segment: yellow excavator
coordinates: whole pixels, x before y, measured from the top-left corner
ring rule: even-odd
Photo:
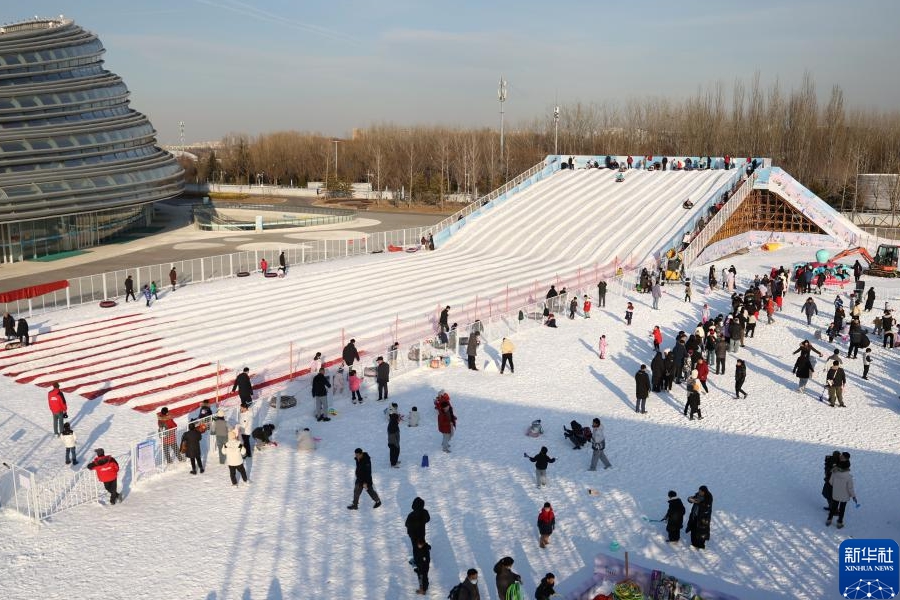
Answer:
[[[863,273],[872,276],[893,278],[898,276],[898,257],[900,257],[900,246],[895,245],[879,244],[875,257],[871,256],[865,248],[859,247],[851,248],[835,255],[831,260],[835,262],[843,258],[856,254],[860,254],[868,263],[868,267]]]

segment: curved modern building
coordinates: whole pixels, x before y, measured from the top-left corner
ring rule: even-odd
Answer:
[[[92,246],[127,229],[150,225],[153,202],[179,195],[183,187],[183,171],[173,157],[156,145],[155,132],[146,116],[129,108],[129,92],[120,77],[103,69],[103,47],[96,35],[61,17],[57,19],[38,19],[0,27],[0,253],[2,262],[19,261]]]

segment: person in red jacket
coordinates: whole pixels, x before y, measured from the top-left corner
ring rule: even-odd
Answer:
[[[654,350],[659,353],[662,342],[662,334],[659,326],[655,326],[652,333],[653,334]]]
[[[709,366],[707,362],[701,357],[696,364],[696,368],[698,376],[697,378],[700,382],[703,388],[705,393],[708,393],[707,380],[709,372]]]
[[[555,527],[555,515],[551,505],[549,502],[545,502],[537,518],[537,525],[540,535],[540,540],[539,544],[540,548],[544,548],[549,545],[550,535],[552,534]]]
[[[51,389],[48,393],[48,402],[49,408],[53,416],[53,424],[54,434],[57,438],[61,435],[65,419],[67,416],[67,403],[58,382],[54,382]]]
[[[103,448],[95,448],[96,457],[92,462],[88,464],[87,468],[95,471],[99,480],[110,494],[110,504],[114,505],[119,498],[119,494],[117,490],[117,479],[119,470],[119,466],[116,460],[111,456],[106,456]]]
[[[173,455],[180,461],[185,460],[179,453],[176,447],[176,433],[177,425],[173,418],[169,416],[169,411],[167,407],[163,407],[159,413],[157,413],[158,429],[163,445],[165,458],[167,463],[173,463]]]
[[[440,405],[438,416],[438,431],[443,434],[442,443],[442,450],[446,453],[450,453],[450,440],[452,439],[455,429],[457,420],[453,412],[452,406],[449,401],[443,401]]]

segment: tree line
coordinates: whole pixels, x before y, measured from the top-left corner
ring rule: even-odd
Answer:
[[[226,135],[220,148],[194,163],[185,162],[188,180],[246,184],[258,183],[303,186],[310,181],[323,181],[333,190],[346,189],[350,182],[369,182],[374,190],[403,191],[404,199],[439,204],[450,194],[484,194],[553,153],[557,142],[560,154],[706,155],[767,156],[835,207],[852,205],[858,173],[900,173],[900,112],[846,107],[842,88],[834,85],[826,103],[820,103],[813,78],[806,74],[796,89],[784,90],[779,82],[763,88],[758,73],[747,83],[737,79],[729,93],[721,82],[702,88],[686,99],[646,98],[620,103],[577,103],[559,106],[558,134],[552,113],[506,127],[502,152],[498,129],[379,124],[356,130],[350,138],[338,140],[318,133],[282,131],[251,136],[238,133]]]

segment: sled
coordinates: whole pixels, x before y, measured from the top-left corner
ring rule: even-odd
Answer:
[[[7,350],[16,349],[22,347],[22,343],[19,341],[10,341],[5,344],[4,349]]]
[[[118,304],[115,301],[111,300],[104,300],[99,302],[99,306],[102,308],[109,308],[114,307]]]
[[[600,491],[595,489],[589,488],[588,487],[587,491],[589,495],[594,496],[598,496],[600,495]]]
[[[237,278],[238,277],[249,277],[250,275],[251,274],[247,271],[240,271],[236,273]]]
[[[389,245],[388,244],[387,251],[390,252],[402,252],[403,248],[399,246]]]
[[[269,278],[275,278],[279,277],[279,274],[277,272],[273,272],[269,271],[271,272],[266,272],[264,275],[264,277]]]

